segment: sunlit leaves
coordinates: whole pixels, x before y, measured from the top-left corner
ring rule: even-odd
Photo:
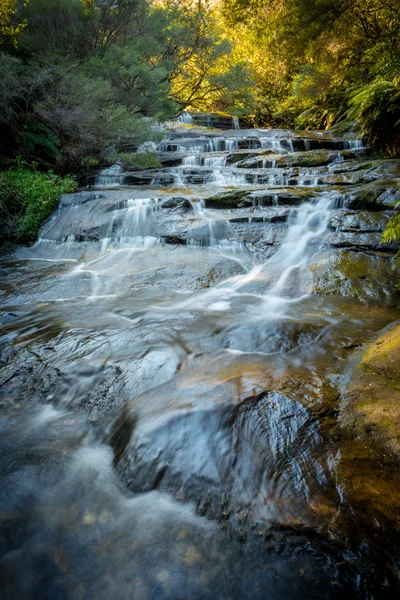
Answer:
[[[26,25],[26,21],[24,20],[18,23],[15,23],[15,17],[17,10],[17,6],[18,0],[1,0],[0,5],[0,44],[10,42],[14,45],[17,45],[17,40],[19,35]],[[29,0],[25,0],[24,5],[27,4]]]

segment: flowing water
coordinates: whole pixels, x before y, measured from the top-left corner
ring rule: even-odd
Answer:
[[[310,268],[327,248],[330,220],[343,208],[343,192],[328,184],[346,149],[362,153],[362,142],[297,137],[289,132],[243,132],[235,120],[233,131],[212,136],[177,134],[159,145],[160,158],[174,164],[149,174],[124,173],[120,164],[102,171],[93,190],[62,197],[58,210],[44,226],[37,244],[20,249],[2,260],[1,310],[3,329],[1,449],[0,454],[0,585],[5,598],[263,599],[326,598],[393,598],[398,596],[398,514],[400,486],[391,466],[372,456],[362,445],[343,436],[337,419],[349,350],[399,316],[395,309],[367,308],[355,299],[315,296]],[[330,163],[316,168],[290,166],[301,153],[325,147],[331,152]],[[181,122],[190,124],[190,115],[183,114]],[[251,159],[251,168],[239,163]],[[230,153],[239,152],[234,164]]]

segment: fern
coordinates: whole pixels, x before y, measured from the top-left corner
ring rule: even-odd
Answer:
[[[346,116],[347,120],[354,120],[359,123],[362,133],[367,136],[370,142],[376,145],[378,149],[386,151],[394,156],[400,152],[400,83],[398,79],[388,81],[378,78],[370,83],[350,90],[348,95],[349,101],[349,109]]]
[[[382,241],[387,242],[400,242],[400,201],[397,201],[394,206],[398,211],[395,215],[390,218],[387,224],[386,228],[381,237]],[[400,248],[396,255],[396,261],[397,265],[400,265]]]

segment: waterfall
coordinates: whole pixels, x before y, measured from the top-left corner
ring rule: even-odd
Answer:
[[[184,111],[182,114],[177,117],[176,121],[181,123],[188,124],[193,124],[193,119],[192,115],[188,112]]]
[[[240,125],[239,118],[234,116],[232,118],[232,129],[239,130],[240,130]]]
[[[204,166],[209,167],[224,167],[226,163],[226,156],[219,156],[217,157],[204,157],[204,163],[203,161]]]
[[[152,218],[159,207],[159,198],[139,198],[135,199],[127,199],[126,204],[127,210],[120,225],[116,229],[112,237],[106,245],[106,249],[110,246],[115,249],[119,249],[146,246],[147,247],[154,244],[158,241],[156,225]],[[114,221],[118,216],[118,210],[114,215]]]
[[[196,155],[187,155],[189,156],[185,156],[182,160],[182,165],[185,166],[202,166],[203,164],[204,159],[200,156]]]
[[[123,185],[125,178],[123,174],[123,167],[117,163],[112,166],[108,168],[101,170],[97,178],[95,183],[96,187],[113,187]]]
[[[350,148],[361,149],[360,140],[340,140],[324,134],[277,130],[233,131],[225,116],[226,133],[168,124],[170,137],[156,147],[160,166],[140,170],[116,164],[98,174],[99,191],[81,189],[61,197],[55,212],[44,224],[37,244],[8,250],[2,256],[2,395],[0,482],[2,509],[2,578],[7,596],[114,599],[127,598],[265,598],[375,598],[394,581],[395,563],[389,565],[384,547],[397,525],[399,488],[390,460],[366,460],[365,440],[351,440],[343,432],[341,392],[353,349],[399,315],[387,285],[393,253],[382,251],[379,229],[389,216],[385,206],[375,213],[353,208],[372,179],[387,190],[397,175],[397,163],[380,159],[357,160]],[[376,587],[365,584],[368,568],[376,574]],[[354,485],[355,468],[361,472]]]
[[[345,140],[343,143],[344,145],[344,149],[350,149],[348,150],[359,149],[363,149],[364,147],[363,140],[361,139],[358,139],[354,140]]]

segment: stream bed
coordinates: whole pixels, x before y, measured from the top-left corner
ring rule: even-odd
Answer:
[[[1,258],[0,316],[1,320],[0,595],[8,599],[232,599],[397,598],[400,591],[400,479],[395,466],[343,432],[340,422],[342,394],[359,345],[400,316],[398,291],[392,281],[393,247],[379,240],[398,194],[399,163],[371,158],[361,140],[338,140],[328,134],[266,130],[217,131],[179,123],[157,149],[161,168],[140,171],[118,164],[102,171],[92,187],[61,198],[58,208],[42,228],[36,245],[20,248]]]

